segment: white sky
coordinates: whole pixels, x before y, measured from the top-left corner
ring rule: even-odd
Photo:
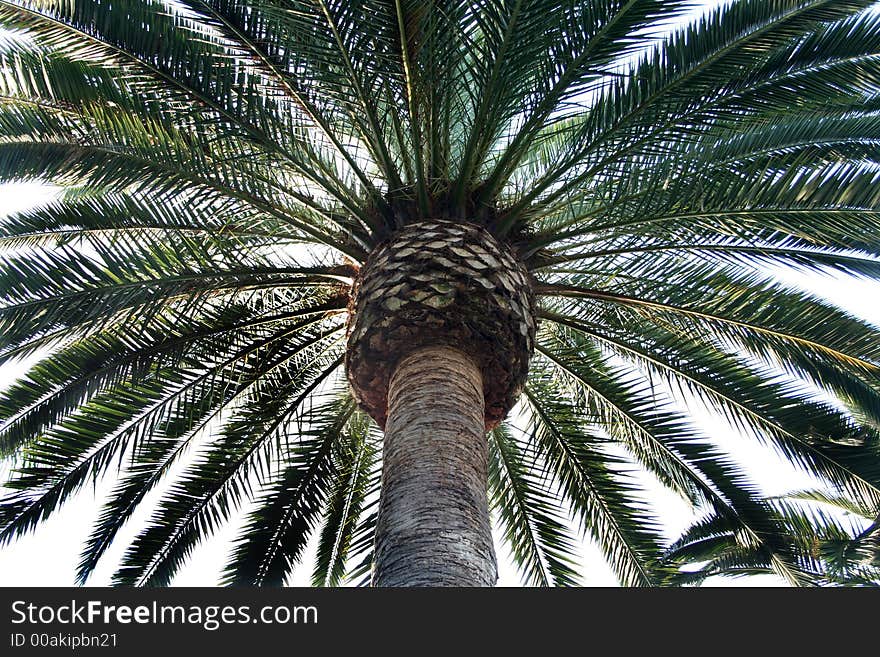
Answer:
[[[97,488],[83,490],[34,532],[0,549],[0,586],[69,586],[74,584],[74,573],[80,549],[88,536],[102,498],[112,486],[112,481]],[[736,457],[746,463],[754,480],[760,482],[768,494],[779,494],[809,486],[810,480],[747,438],[740,435],[721,419],[695,407],[692,412],[701,427],[727,444],[736,445]],[[803,287],[880,326],[880,283],[837,276],[825,276],[785,273],[781,276],[788,282]],[[175,586],[215,586],[225,561],[230,541],[236,535],[237,523],[231,522],[228,527],[197,548],[187,564],[173,581]],[[139,512],[130,519],[89,581],[89,585],[107,585],[129,539],[133,537],[149,512],[149,502],[157,500],[163,488],[157,488],[148,496]],[[664,519],[669,539],[675,536],[693,519],[690,510],[674,495],[646,481],[652,499]],[[0,185],[0,216],[28,207],[46,196],[39,185]],[[596,548],[588,542],[583,545],[583,584],[587,586],[616,586],[617,582]],[[509,556],[496,535],[500,573],[499,586],[520,586],[520,580]],[[738,579],[712,578],[705,585],[724,586],[780,585],[781,581],[771,575]],[[23,371],[22,365],[0,365],[0,389],[4,388]],[[291,584],[308,586],[312,548]],[[0,462],[0,483],[8,478],[8,468]],[[707,4],[716,4],[718,0],[707,0]]]

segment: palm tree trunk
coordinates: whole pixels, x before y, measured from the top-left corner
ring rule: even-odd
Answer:
[[[483,386],[481,372],[471,358],[456,349],[441,346],[418,349],[401,360],[390,379],[388,395],[388,420],[385,429],[382,488],[376,534],[376,564],[373,580],[375,586],[493,586],[498,576],[489,519],[487,492],[487,443],[485,431]]]

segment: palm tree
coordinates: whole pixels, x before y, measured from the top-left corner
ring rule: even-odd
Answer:
[[[868,0],[735,0],[693,19],[687,0],[117,0],[0,0],[3,35],[0,93],[0,181],[48,181],[60,188],[52,203],[8,217],[0,226],[1,360],[35,359],[26,375],[2,392],[0,448],[18,467],[0,511],[0,542],[29,532],[88,482],[111,473],[118,478],[83,550],[77,578],[84,582],[125,523],[159,490],[162,496],[121,560],[115,583],[167,585],[197,544],[239,513],[247,514],[223,577],[228,584],[282,584],[316,535],[315,584],[368,580],[377,585],[492,585],[497,577],[489,509],[528,584],[576,584],[578,531],[592,537],[626,586],[674,582],[661,528],[634,470],[644,471],[710,518],[754,559],[795,585],[818,581],[799,528],[748,479],[747,472],[688,415],[694,403],[707,405],[860,508],[880,509],[880,331],[810,293],[784,286],[772,274],[779,266],[880,278],[880,19]]]

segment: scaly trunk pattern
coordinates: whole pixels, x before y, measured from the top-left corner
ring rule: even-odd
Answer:
[[[535,302],[530,275],[511,245],[497,240],[484,226],[435,218],[406,225],[375,248],[358,273],[351,292],[345,368],[357,403],[386,431],[383,479],[376,539],[374,584],[380,586],[492,586],[496,580],[496,565],[488,516],[486,432],[499,424],[515,402],[525,380],[535,337]]]
[[[483,385],[481,371],[469,356],[449,346],[424,347],[401,359],[391,376],[388,394],[388,418],[385,433],[382,489],[376,535],[375,568],[373,582],[375,586],[493,586],[498,576],[489,518],[487,492],[487,442],[485,433]]]

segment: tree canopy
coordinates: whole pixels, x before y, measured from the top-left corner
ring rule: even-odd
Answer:
[[[52,202],[0,220],[0,363],[40,355],[24,377],[0,392],[0,451],[17,465],[0,508],[0,545],[28,532],[96,477],[118,478],[82,553],[77,579],[84,583],[123,525],[158,486],[162,497],[122,558],[115,583],[167,585],[192,551],[241,508],[248,512],[224,575],[225,583],[281,584],[291,575],[312,535],[317,534],[316,585],[362,580],[371,565],[382,434],[351,400],[343,370],[349,285],[368,254],[398,229],[426,217],[478,223],[515,248],[534,279],[540,322],[529,378],[514,414],[490,435],[490,501],[526,584],[576,584],[578,531],[592,537],[624,585],[664,585],[719,574],[775,573],[793,584],[876,583],[876,540],[796,501],[768,499],[723,446],[688,415],[693,399],[826,484],[825,499],[875,522],[880,505],[880,329],[807,291],[782,284],[773,273],[778,266],[880,279],[880,16],[873,0],[734,0],[690,19],[688,0],[0,0],[0,182],[40,180],[62,188]],[[644,470],[693,506],[699,520],[671,547],[635,471]]]

